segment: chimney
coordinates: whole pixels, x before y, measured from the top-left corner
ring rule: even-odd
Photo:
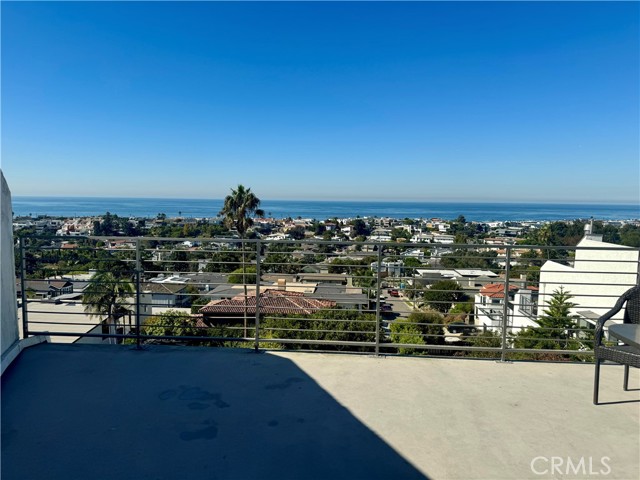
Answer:
[[[584,239],[586,239],[594,241],[602,242],[603,238],[603,235],[599,234],[594,234],[593,231],[593,218],[591,218],[591,220],[585,225],[584,230]]]
[[[280,290],[286,290],[286,279],[278,279],[277,282],[277,289]]]

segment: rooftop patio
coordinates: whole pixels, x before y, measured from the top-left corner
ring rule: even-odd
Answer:
[[[621,479],[639,479],[640,374],[633,369],[629,393],[622,390],[622,367],[606,365],[602,369],[601,400],[610,404],[592,405],[593,364],[505,363],[483,360],[391,357],[277,352],[255,353],[249,350],[147,345],[141,350],[122,345],[44,344],[25,349],[2,376],[2,479],[135,478],[146,479],[329,478],[367,479],[411,478],[450,479],[578,478],[601,477]]]

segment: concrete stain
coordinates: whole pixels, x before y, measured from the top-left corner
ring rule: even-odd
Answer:
[[[166,400],[170,399],[176,395],[177,391],[173,389],[169,389],[162,392],[158,395],[158,398],[163,401]]]
[[[203,439],[206,440],[211,440],[216,438],[218,434],[218,428],[216,423],[212,420],[207,420],[201,423],[208,425],[204,427],[204,428],[192,431],[184,431],[180,433],[180,438],[185,441],[190,441]]]
[[[197,387],[181,385],[176,389],[169,389],[162,392],[157,396],[160,400],[165,401],[177,397],[178,400],[191,401],[187,406],[191,409],[202,409],[209,408],[211,405],[201,402],[211,402],[218,408],[226,408],[231,406],[221,399],[221,395],[212,393]]]
[[[198,387],[189,387],[181,386],[182,390],[178,398],[182,400],[195,400],[204,401],[213,400],[215,396],[209,392],[202,389]]]
[[[220,395],[216,395],[216,397],[214,400],[214,405],[219,408],[225,408],[230,407],[230,405],[220,399]]]

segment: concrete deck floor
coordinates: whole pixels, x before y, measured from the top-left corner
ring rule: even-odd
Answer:
[[[640,479],[639,374],[633,370],[630,393],[622,390],[622,368],[611,365],[602,368],[601,401],[621,403],[592,406],[593,365],[581,364],[518,363],[502,364],[491,361],[270,352],[258,354],[242,350],[156,346],[139,351],[126,346],[41,344],[25,350],[2,376],[2,479],[296,479],[316,478],[379,479],[431,478],[436,479],[614,478]]]

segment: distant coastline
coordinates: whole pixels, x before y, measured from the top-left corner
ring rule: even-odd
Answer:
[[[493,221],[546,221],[584,219],[592,217],[597,220],[631,220],[640,218],[640,204],[589,204],[450,202],[364,201],[280,200],[263,199],[261,206],[267,216],[278,218],[294,217],[313,218],[320,220],[331,218],[376,217],[407,218],[433,218],[454,219],[463,214],[468,221],[488,222]],[[98,216],[108,212],[121,216],[150,218],[162,212],[169,217],[215,217],[222,206],[223,199],[130,198],[86,197],[40,197],[14,196],[12,200],[14,216],[42,215],[66,217]]]

